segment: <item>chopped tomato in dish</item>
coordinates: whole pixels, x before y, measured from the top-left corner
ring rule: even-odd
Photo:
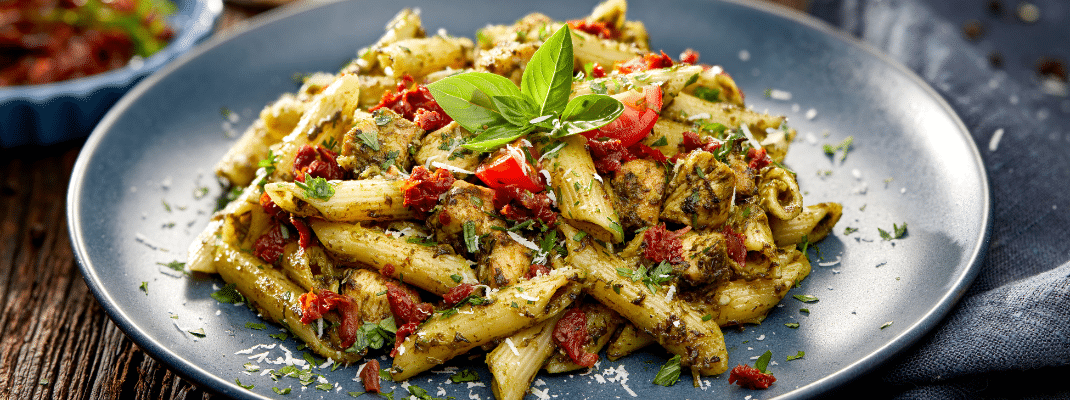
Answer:
[[[371,359],[361,367],[360,377],[366,392],[369,393],[381,393],[381,388],[379,372],[380,365],[377,359]]]
[[[620,36],[621,32],[605,22],[599,21],[589,22],[585,20],[573,20],[567,22],[571,29],[572,29],[590,34],[602,39],[615,39]]]
[[[404,197],[404,205],[423,213],[430,212],[438,203],[439,197],[451,187],[455,180],[453,176],[448,170],[442,169],[438,169],[432,174],[424,166],[418,166],[413,169],[411,174],[402,184],[402,189]]]
[[[589,333],[587,329],[587,320],[585,312],[581,309],[577,307],[573,307],[559,320],[555,326],[553,333],[553,339],[560,347],[564,349],[572,361],[579,365],[586,367],[594,366],[599,357],[597,354],[587,352],[583,347],[589,339]]]
[[[662,105],[662,89],[656,85],[642,87],[642,91],[630,90],[610,96],[618,100],[625,106],[623,111],[617,119],[598,129],[582,133],[589,139],[595,139],[603,137],[619,140],[624,147],[629,147],[645,138],[651,131],[658,118]]]
[[[489,187],[496,189],[507,187],[513,187],[533,192],[540,192],[545,189],[537,170],[528,160],[524,153],[526,149],[529,153],[534,149],[519,143],[507,145],[490,157],[476,169],[475,175]],[[533,160],[536,155],[532,154]]]
[[[357,332],[361,324],[359,309],[351,297],[336,293],[329,290],[314,290],[299,296],[302,312],[301,323],[308,324],[320,318],[325,314],[332,310],[336,311],[340,318],[341,324],[338,329],[338,334],[341,341],[341,347],[346,348],[352,346],[356,339]]]
[[[414,79],[406,74],[397,85],[396,92],[387,91],[383,95],[379,104],[369,110],[370,113],[382,108],[390,109],[406,119],[418,123],[425,131],[433,131],[453,121],[439,105],[425,86],[418,84],[414,84]]]
[[[746,365],[737,365],[731,372],[729,378],[729,384],[735,383],[745,388],[752,389],[767,389],[777,380],[772,374],[763,373],[759,370],[753,367]]]
[[[649,53],[643,56],[637,57],[623,63],[617,66],[617,70],[622,74],[645,71],[655,69],[668,68],[673,66],[673,61],[663,51],[659,54]]]

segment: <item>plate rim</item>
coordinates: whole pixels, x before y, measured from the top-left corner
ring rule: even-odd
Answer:
[[[872,56],[901,74],[925,93],[949,116],[966,143],[980,182],[980,234],[972,248],[968,249],[969,258],[960,263],[965,269],[926,313],[904,331],[864,357],[822,378],[778,396],[779,399],[793,399],[812,398],[835,389],[872,372],[896,357],[930,333],[951,311],[962,298],[980,271],[990,239],[993,215],[990,182],[979,150],[970,132],[959,115],[943,96],[915,72],[876,47],[803,12],[768,3],[742,0],[703,0],[708,3],[725,3],[747,8],[789,20],[841,41]],[[91,155],[95,155],[106,132],[132,104],[156,83],[201,55],[228,41],[233,40],[274,22],[338,3],[357,0],[332,0],[320,2],[305,2],[283,6],[255,17],[253,21],[235,31],[214,36],[140,82],[113,107],[93,130],[79,154],[69,181],[66,205],[68,232],[80,271],[86,284],[111,320],[135,343],[155,359],[162,362],[184,378],[204,389],[235,398],[260,399],[267,398],[214,375],[176,354],[133,324],[129,316],[120,309],[117,301],[106,291],[88,256],[88,247],[79,221],[81,217],[79,198]]]

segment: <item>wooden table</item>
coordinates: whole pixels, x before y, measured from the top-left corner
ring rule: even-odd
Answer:
[[[68,399],[207,399],[220,397],[181,378],[169,368],[148,356],[113,324],[87,288],[77,267],[67,230],[65,209],[67,187],[73,167],[84,139],[52,146],[0,149],[0,288],[2,292],[0,322],[0,398],[23,399],[51,398]],[[263,9],[227,5],[219,30],[229,30]],[[777,0],[782,3],[804,9],[804,0]]]

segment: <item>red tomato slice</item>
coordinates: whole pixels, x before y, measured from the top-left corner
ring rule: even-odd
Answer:
[[[625,107],[621,115],[614,121],[596,130],[585,132],[582,134],[590,139],[603,137],[620,140],[624,147],[628,147],[640,141],[648,135],[658,118],[662,105],[662,92],[660,87],[656,85],[650,85],[642,88],[642,92],[631,90],[610,96],[619,100]]]
[[[532,192],[541,192],[544,188],[540,181],[537,169],[527,162],[519,143],[515,145],[508,145],[500,150],[477,168],[475,172],[476,176],[489,187],[495,189],[506,187],[514,187]]]

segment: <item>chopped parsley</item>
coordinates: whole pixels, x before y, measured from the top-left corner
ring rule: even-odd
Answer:
[[[260,323],[246,322],[244,327],[257,330],[262,330],[266,328],[268,326],[264,323]]]
[[[785,323],[784,325],[792,329],[797,329],[800,327],[800,323],[796,323],[792,322],[794,323]]]
[[[842,155],[840,158],[841,163],[846,160],[847,154],[851,147],[853,142],[853,136],[849,136],[838,144],[834,145],[826,144],[823,147],[825,154],[831,157],[835,157],[836,154],[840,151],[842,151]]]
[[[654,378],[653,383],[659,385],[668,387],[673,385],[678,382],[681,372],[681,367],[680,363],[681,359],[681,355],[675,355],[666,362],[661,368]]]
[[[335,148],[339,147],[339,144],[336,139],[332,136],[333,137],[328,137],[322,144],[326,149],[332,151],[336,152]]]
[[[315,388],[321,390],[325,391],[329,391],[335,387],[330,383],[322,383],[320,384],[315,386]]]
[[[286,332],[279,332],[281,333],[273,334],[269,334],[269,336],[278,340],[283,341],[287,340],[289,336]]]
[[[236,384],[241,387],[245,389],[250,390],[254,388],[255,386],[252,384],[246,385],[242,384],[238,378],[236,378],[235,381]]]
[[[453,383],[470,382],[478,381],[479,377],[477,373],[469,369],[464,369],[450,376],[449,378]]]
[[[720,102],[720,97],[721,91],[716,88],[709,88],[700,86],[695,88],[694,93],[695,96],[709,102]]]
[[[792,296],[798,300],[806,303],[815,302],[819,300],[817,297],[810,295],[803,295],[797,294]]]
[[[222,303],[232,304],[244,302],[244,297],[236,290],[236,286],[233,282],[225,285],[224,287],[218,291],[211,294],[211,297]]]
[[[786,361],[791,361],[799,359],[804,357],[806,352],[799,350],[796,355],[791,355],[787,356]]]
[[[464,241],[466,245],[466,248],[469,253],[475,253],[479,252],[479,237],[475,231],[475,221],[466,221],[463,226],[463,231]]]
[[[250,363],[247,363],[242,366],[244,367],[246,372],[254,373],[259,371],[260,367],[254,364]]]
[[[148,292],[148,282],[146,281],[142,281],[140,287],[139,285],[139,289],[143,291],[147,296]]]
[[[158,265],[164,266],[178,272],[184,272],[185,263],[183,262],[173,261],[165,264],[157,262]]]
[[[374,151],[380,151],[380,145],[378,136],[376,132],[372,131],[363,131],[358,129],[357,132],[358,132],[357,137],[362,141],[370,148]]]
[[[416,236],[411,236],[406,239],[406,243],[411,243],[429,247],[433,247],[438,245],[437,241],[436,241],[430,237],[425,237],[427,238]]]
[[[849,227],[845,227],[844,234],[846,236],[858,231],[858,228]]]
[[[706,314],[702,316],[701,319],[704,322],[709,321],[713,318],[712,314]]]
[[[272,387],[273,391],[277,394],[284,395],[286,395],[290,393],[292,389],[288,387],[289,388],[280,389],[277,387]]]
[[[299,188],[304,190],[304,196],[308,198],[324,200],[329,200],[335,193],[335,189],[326,179],[319,177],[313,178],[310,174],[306,173],[305,176],[305,182],[299,182],[295,181],[295,183]]]
[[[668,143],[666,136],[661,136],[660,138],[653,142],[652,142],[650,146],[653,147],[665,146],[669,144]]]
[[[888,241],[904,237],[907,232],[907,224],[905,221],[901,226],[893,223],[893,233],[890,233],[880,228],[878,230],[882,239]]]

